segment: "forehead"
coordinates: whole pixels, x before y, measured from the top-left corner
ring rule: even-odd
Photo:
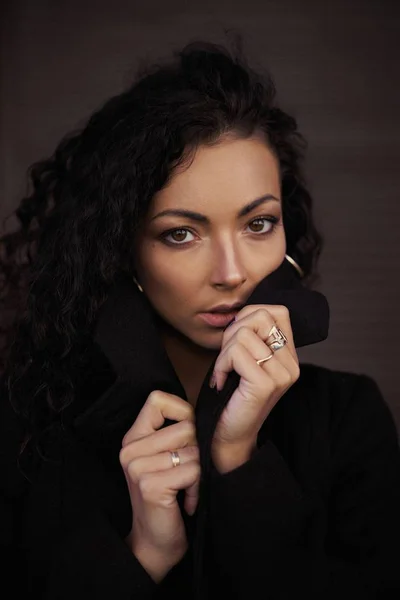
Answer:
[[[199,210],[210,210],[214,206],[228,205],[236,208],[264,194],[270,193],[276,196],[280,195],[280,180],[278,160],[263,140],[256,138],[251,138],[243,140],[239,139],[223,141],[214,146],[200,146],[192,158],[189,166],[174,173],[168,185],[155,194],[149,213],[150,218],[158,211],[168,208],[195,208]]]

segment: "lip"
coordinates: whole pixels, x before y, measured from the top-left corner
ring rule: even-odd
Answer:
[[[239,311],[239,308],[230,312],[215,312],[199,313],[199,317],[209,325],[215,328],[225,328],[235,317]]]
[[[211,308],[207,311],[207,315],[209,313],[221,312],[226,313],[240,310],[244,305],[244,304],[240,302],[235,302],[237,303],[227,304],[221,304]]]

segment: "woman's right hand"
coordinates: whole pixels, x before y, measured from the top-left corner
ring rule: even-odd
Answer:
[[[172,394],[156,390],[149,395],[135,422],[124,436],[119,457],[128,485],[133,514],[132,529],[126,541],[135,555],[154,580],[158,582],[166,575],[169,570],[183,558],[188,546],[184,524],[177,500],[177,493],[181,488],[186,490],[184,505],[185,509],[189,514],[193,514],[197,506],[200,474],[199,454],[196,436],[194,410],[190,403]],[[180,463],[177,467],[173,466],[171,455],[172,450],[179,453]],[[166,418],[176,421],[173,425],[160,429]]]

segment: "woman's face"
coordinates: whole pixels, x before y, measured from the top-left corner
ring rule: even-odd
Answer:
[[[278,268],[285,256],[286,243],[282,219],[279,170],[277,160],[264,142],[257,137],[243,140],[227,140],[214,147],[203,146],[198,149],[191,165],[187,170],[175,174],[170,183],[154,196],[144,223],[136,241],[137,255],[137,278],[149,300],[157,312],[169,325],[201,347],[214,350],[220,349],[225,323],[221,324],[224,317],[205,315],[218,305],[239,303],[244,304],[253,290],[263,278]]]

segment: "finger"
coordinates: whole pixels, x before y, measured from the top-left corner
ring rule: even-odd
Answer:
[[[160,506],[170,507],[172,503],[176,503],[176,493],[181,489],[192,488],[200,478],[200,464],[196,461],[190,461],[178,467],[159,472],[144,474],[140,480],[139,487],[142,497],[145,501]],[[196,499],[192,492],[191,499],[191,505],[193,505]]]
[[[197,507],[199,497],[200,475],[200,469],[199,471],[199,475],[193,484],[187,487],[185,493],[184,507],[186,512],[190,515],[193,515]]]
[[[281,350],[273,352],[273,358],[258,365],[271,379],[275,384],[276,389],[279,391],[279,397],[296,382],[300,375],[300,369],[299,364],[288,351],[285,353]]]
[[[183,448],[187,446],[197,445],[196,430],[193,421],[182,421],[173,424],[165,428],[152,433],[148,436],[136,439],[129,443],[122,446],[119,457],[122,466],[126,465],[135,458],[143,456],[152,456],[159,453],[173,450],[177,448]]]
[[[125,467],[130,479],[133,483],[137,483],[143,474],[164,471],[171,468],[175,468],[172,461],[171,451],[167,451],[149,456],[143,456],[135,457],[127,463]],[[180,460],[179,467],[188,462],[195,460],[199,460],[199,451],[198,446],[186,446],[188,447],[178,449],[179,458]]]
[[[233,342],[220,353],[215,364],[213,373],[215,378],[217,390],[221,391],[225,384],[228,374],[233,370],[245,381],[256,386],[264,385],[265,381],[265,372],[260,369],[253,357],[242,343],[238,342]],[[259,345],[264,348],[264,354],[266,345],[258,338]]]
[[[289,311],[285,305],[248,305],[239,311],[235,320],[224,332],[224,341],[228,341],[237,329],[243,325],[253,323],[259,336],[265,341],[270,334],[271,328],[275,325],[281,328],[290,343],[294,346],[294,342]]]
[[[244,326],[252,328],[263,341],[266,341],[270,335],[271,330],[274,325],[281,329],[287,339],[285,346],[289,349],[293,357],[298,361],[297,353],[295,348],[293,334],[290,319],[290,313],[286,306],[282,305],[250,305],[245,307],[237,314],[236,319],[225,331],[223,336],[222,347],[227,344],[239,329]]]
[[[260,386],[266,386],[265,374],[272,376],[276,388],[283,389],[297,378],[298,365],[288,350],[284,348],[278,352],[274,352],[250,329],[242,327],[238,332],[235,340],[221,352],[216,362],[214,370],[218,390],[222,390],[229,372],[235,370],[253,390],[255,394],[259,393]],[[257,360],[269,356],[273,356],[270,360],[258,365]]]
[[[132,441],[146,436],[160,429],[166,419],[170,419],[176,421],[181,421],[185,420],[194,421],[194,409],[190,403],[175,395],[160,391],[159,389],[151,392],[134,423],[125,435],[122,441],[122,447]]]

